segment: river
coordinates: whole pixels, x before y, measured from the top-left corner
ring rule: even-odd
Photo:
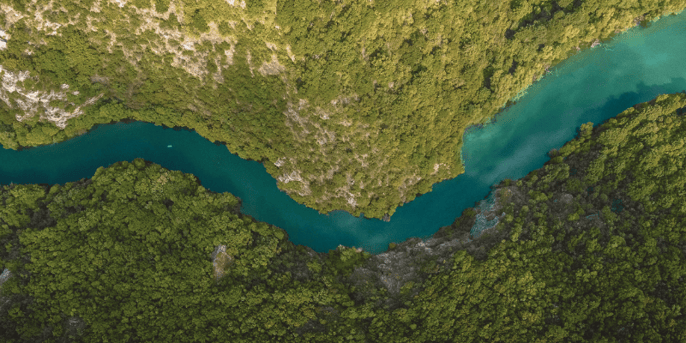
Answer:
[[[101,125],[86,134],[61,143],[18,151],[0,149],[0,184],[19,183],[63,183],[91,177],[97,168],[119,161],[141,158],[157,163],[166,168],[195,174],[207,189],[216,192],[229,192],[243,199],[243,213],[286,230],[292,242],[310,247],[319,252],[326,252],[340,245],[361,247],[372,253],[384,252],[390,242],[400,242],[412,237],[429,237],[441,227],[452,223],[463,211],[488,195],[490,186],[505,178],[519,178],[540,167],[548,160],[547,152],[574,138],[578,126],[589,121],[598,124],[636,104],[650,100],[663,93],[674,93],[686,90],[686,44],[674,42],[686,42],[686,14],[682,13],[662,18],[646,28],[635,27],[596,47],[580,52],[554,68],[550,73],[527,89],[527,93],[515,104],[504,109],[497,121],[465,134],[463,156],[466,173],[435,185],[432,191],[399,208],[389,222],[355,217],[341,210],[325,215],[297,203],[276,187],[276,182],[258,162],[242,160],[224,147],[213,144],[193,131],[168,129],[142,122]]]

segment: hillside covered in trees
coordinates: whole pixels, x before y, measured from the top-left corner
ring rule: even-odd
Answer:
[[[227,193],[218,194],[205,190],[195,177],[138,159],[98,169],[92,178],[61,185],[11,185],[0,188],[0,264],[11,272],[0,288],[0,328],[6,342],[136,342],[149,341],[202,342],[219,341],[242,342],[496,342],[674,342],[686,340],[686,287],[684,282],[686,242],[686,172],[682,165],[686,157],[686,94],[661,95],[648,103],[638,104],[601,125],[583,124],[576,138],[550,154],[551,160],[520,180],[505,180],[493,188],[494,205],[467,209],[451,226],[443,227],[429,240],[413,239],[389,246],[388,252],[374,255],[346,246],[323,254],[289,242],[285,231],[239,214],[240,200]],[[484,218],[496,226],[483,227]]]
[[[96,124],[131,119],[193,129],[208,140],[221,142],[240,157],[261,161],[283,190],[299,202],[322,212],[338,209],[375,218],[394,213],[396,207],[430,190],[433,184],[463,173],[460,152],[464,130],[471,125],[486,122],[511,100],[520,95],[548,69],[573,54],[632,26],[686,8],[686,0],[665,1],[611,0],[404,1],[198,0],[71,0],[47,3],[33,0],[0,0],[0,144],[9,149],[55,143],[83,133]]]

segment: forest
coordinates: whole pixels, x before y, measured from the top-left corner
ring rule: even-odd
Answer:
[[[686,172],[682,166],[686,156],[686,93],[666,94],[632,107],[601,124],[586,123],[580,127],[577,137],[551,153],[548,163],[518,180],[505,180],[491,189],[497,206],[487,214],[475,205],[427,241],[416,238],[389,245],[389,250],[376,256],[349,246],[319,254],[306,247],[293,245],[284,231],[240,213],[241,200],[227,193],[214,193],[205,189],[196,177],[139,159],[99,168],[91,178],[63,184],[4,185],[0,190],[0,265],[11,273],[0,286],[0,328],[5,342],[125,342],[162,341],[299,342],[677,342],[686,340],[686,287],[684,282],[686,241]],[[501,216],[495,227],[485,228],[475,225],[478,216]]]
[[[213,142],[220,142],[240,157],[262,162],[278,183],[278,187],[300,203],[324,213],[339,209],[372,219],[392,215],[396,208],[431,190],[433,184],[462,174],[461,145],[465,128],[489,121],[504,107],[514,102],[551,67],[598,41],[604,41],[625,30],[686,8],[686,0],[665,1],[651,0],[525,0],[491,1],[469,0],[442,1],[424,0],[363,1],[227,0],[71,0],[48,3],[25,0],[0,0],[0,36],[7,46],[0,50],[0,143],[4,148],[15,149],[59,142],[84,133],[96,125],[131,119],[193,130]]]

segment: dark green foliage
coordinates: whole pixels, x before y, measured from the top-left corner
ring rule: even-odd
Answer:
[[[151,0],[134,0],[130,3],[140,9],[147,9],[151,7]]]
[[[265,342],[273,335],[284,336],[289,326],[300,326],[315,316],[315,305],[336,304],[334,294],[309,300],[308,289],[313,285],[294,283],[288,269],[278,271],[273,260],[279,252],[285,259],[293,249],[282,230],[238,214],[239,200],[227,193],[215,194],[206,191],[192,175],[169,171],[141,159],[98,169],[93,178],[60,186],[5,186],[0,193],[1,263],[15,275],[2,286],[2,294],[9,297],[0,311],[0,324],[7,330],[6,343],[42,338],[43,327],[49,326],[47,335],[65,338],[71,326],[68,319],[85,321],[87,327],[80,333],[84,341],[112,340],[121,342],[158,340],[177,341],[184,335],[187,341],[198,341],[219,333],[200,329],[222,323],[222,338],[241,337],[241,331]],[[227,253],[233,260],[223,277],[216,283],[211,254],[218,245],[225,245]],[[348,269],[357,265],[343,252],[339,259]],[[30,294],[30,301],[23,300],[22,294]],[[284,309],[265,310],[274,305]]]
[[[172,12],[171,14],[170,12],[168,19],[164,20],[160,23],[160,27],[166,29],[172,29],[178,27],[179,25],[178,19],[176,15]]]
[[[197,9],[192,17],[192,26],[196,29],[201,32],[205,32],[209,30],[209,28],[205,19],[202,14],[201,14],[199,9]]]
[[[166,13],[169,7],[170,1],[171,0],[155,0],[155,8],[156,12],[161,13]]]

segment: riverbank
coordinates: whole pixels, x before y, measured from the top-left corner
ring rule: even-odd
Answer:
[[[665,157],[662,164],[636,163],[654,155],[651,151],[630,148],[646,143],[661,151],[683,141],[682,116],[675,112],[686,107],[686,93],[659,96],[652,101],[627,110],[601,126],[584,125],[579,135],[554,152],[543,166],[516,180],[505,180],[494,186],[490,195],[426,240],[411,238],[378,255],[342,246],[323,254],[289,241],[283,230],[237,214],[238,198],[205,190],[193,175],[172,171],[139,159],[99,169],[92,178],[63,185],[19,185],[0,187],[0,202],[13,207],[0,207],[0,220],[11,222],[0,233],[0,260],[22,277],[6,278],[0,299],[0,325],[14,341],[74,336],[86,341],[120,337],[116,329],[126,328],[134,340],[173,339],[180,330],[199,337],[264,341],[282,340],[326,342],[344,340],[354,328],[357,341],[384,342],[392,341],[423,342],[484,339],[528,342],[549,334],[551,321],[561,328],[572,318],[584,318],[557,337],[590,335],[607,339],[651,334],[666,314],[672,321],[649,339],[676,338],[684,318],[669,304],[681,304],[678,296],[683,290],[683,255],[667,253],[683,250],[683,227],[677,220],[686,203],[679,195],[683,187],[653,176],[658,172],[677,177],[681,151]],[[647,307],[620,297],[633,291],[644,295],[659,308]],[[605,299],[599,317],[583,317],[598,299]],[[630,305],[630,318],[611,316]],[[648,126],[662,133],[658,139],[645,133]],[[515,321],[500,322],[505,307]],[[135,321],[126,312],[129,308],[138,308]],[[234,331],[246,322],[253,323],[244,331]],[[641,318],[648,320],[645,326],[632,325]],[[534,310],[540,315],[532,319],[525,317]],[[253,327],[279,328],[275,330],[257,330]],[[27,327],[41,328],[27,334]]]

